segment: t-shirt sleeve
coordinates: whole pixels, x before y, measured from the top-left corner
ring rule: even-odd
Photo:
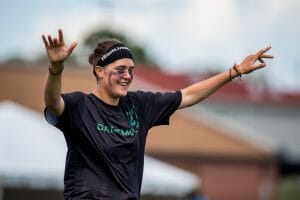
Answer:
[[[181,102],[182,96],[181,92],[180,91],[163,93],[157,92],[158,93],[146,92],[138,91],[137,93],[142,103],[145,123],[147,124],[148,128],[150,128],[154,126],[164,125],[168,125],[169,123],[170,116],[177,110]]]
[[[69,93],[63,94],[61,95],[64,101],[65,105],[63,113],[59,116],[55,116],[47,107],[44,110],[44,116],[47,122],[61,130],[64,134],[70,131],[72,127],[72,118],[75,112],[77,112],[81,104],[82,100],[82,94],[84,93],[78,92],[71,92],[73,93]]]

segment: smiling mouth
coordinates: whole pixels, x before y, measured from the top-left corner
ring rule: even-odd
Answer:
[[[130,84],[128,83],[119,83],[119,85],[124,86],[128,86]]]
[[[122,86],[129,86],[131,82],[132,81],[119,81],[118,84]]]
[[[131,82],[119,82],[118,85],[119,85],[124,89],[128,89],[129,87]]]

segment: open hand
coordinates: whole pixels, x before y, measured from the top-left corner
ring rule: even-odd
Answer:
[[[271,45],[267,47],[262,49],[255,54],[254,54],[248,56],[238,65],[237,66],[241,74],[246,74],[251,73],[251,72],[264,67],[266,66],[266,64],[263,59],[267,58],[272,60],[273,56],[265,53],[271,49]],[[258,61],[259,63],[256,62]]]
[[[77,42],[73,42],[69,47],[66,46],[64,42],[63,33],[61,29],[59,29],[58,32],[58,38],[52,37],[50,34],[46,39],[45,35],[42,35],[42,37],[47,53],[49,60],[50,61],[52,65],[62,64],[69,56],[77,45],[78,44]]]

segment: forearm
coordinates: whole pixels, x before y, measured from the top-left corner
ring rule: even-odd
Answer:
[[[235,70],[231,69],[216,75],[205,80],[191,85],[181,90],[182,94],[182,101],[179,107],[179,109],[186,107],[191,106],[201,101],[209,96],[215,92],[232,79],[238,76],[238,74]]]
[[[45,84],[44,99],[45,105],[57,116],[61,114],[64,108],[64,104],[63,100],[61,96],[62,75],[62,71],[63,67],[56,69],[51,66],[49,66],[49,71],[47,77],[46,86]]]

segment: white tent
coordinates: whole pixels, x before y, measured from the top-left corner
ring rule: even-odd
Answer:
[[[200,183],[199,178],[192,174],[188,172],[168,164],[152,158],[148,156],[145,156],[145,162],[142,189],[142,194],[146,194],[167,195],[182,196],[187,194],[193,190],[198,188]]]
[[[23,186],[35,188],[50,188],[63,189],[63,177],[66,152],[66,146],[63,136],[58,130],[47,123],[40,114],[22,106],[11,102],[0,102],[0,126],[1,130],[0,135],[0,187],[10,186],[17,187]],[[199,186],[198,177],[192,174],[147,156],[145,158],[145,166],[142,190],[142,193],[147,193],[163,195],[168,194],[179,196],[184,195]]]
[[[0,105],[0,126],[1,130],[0,135],[0,181],[2,185],[17,185],[22,184],[36,188],[50,187],[61,188],[63,187],[63,178],[66,147],[64,140],[63,135],[58,133],[55,127],[51,127],[39,114],[17,104],[10,102],[2,102]]]

